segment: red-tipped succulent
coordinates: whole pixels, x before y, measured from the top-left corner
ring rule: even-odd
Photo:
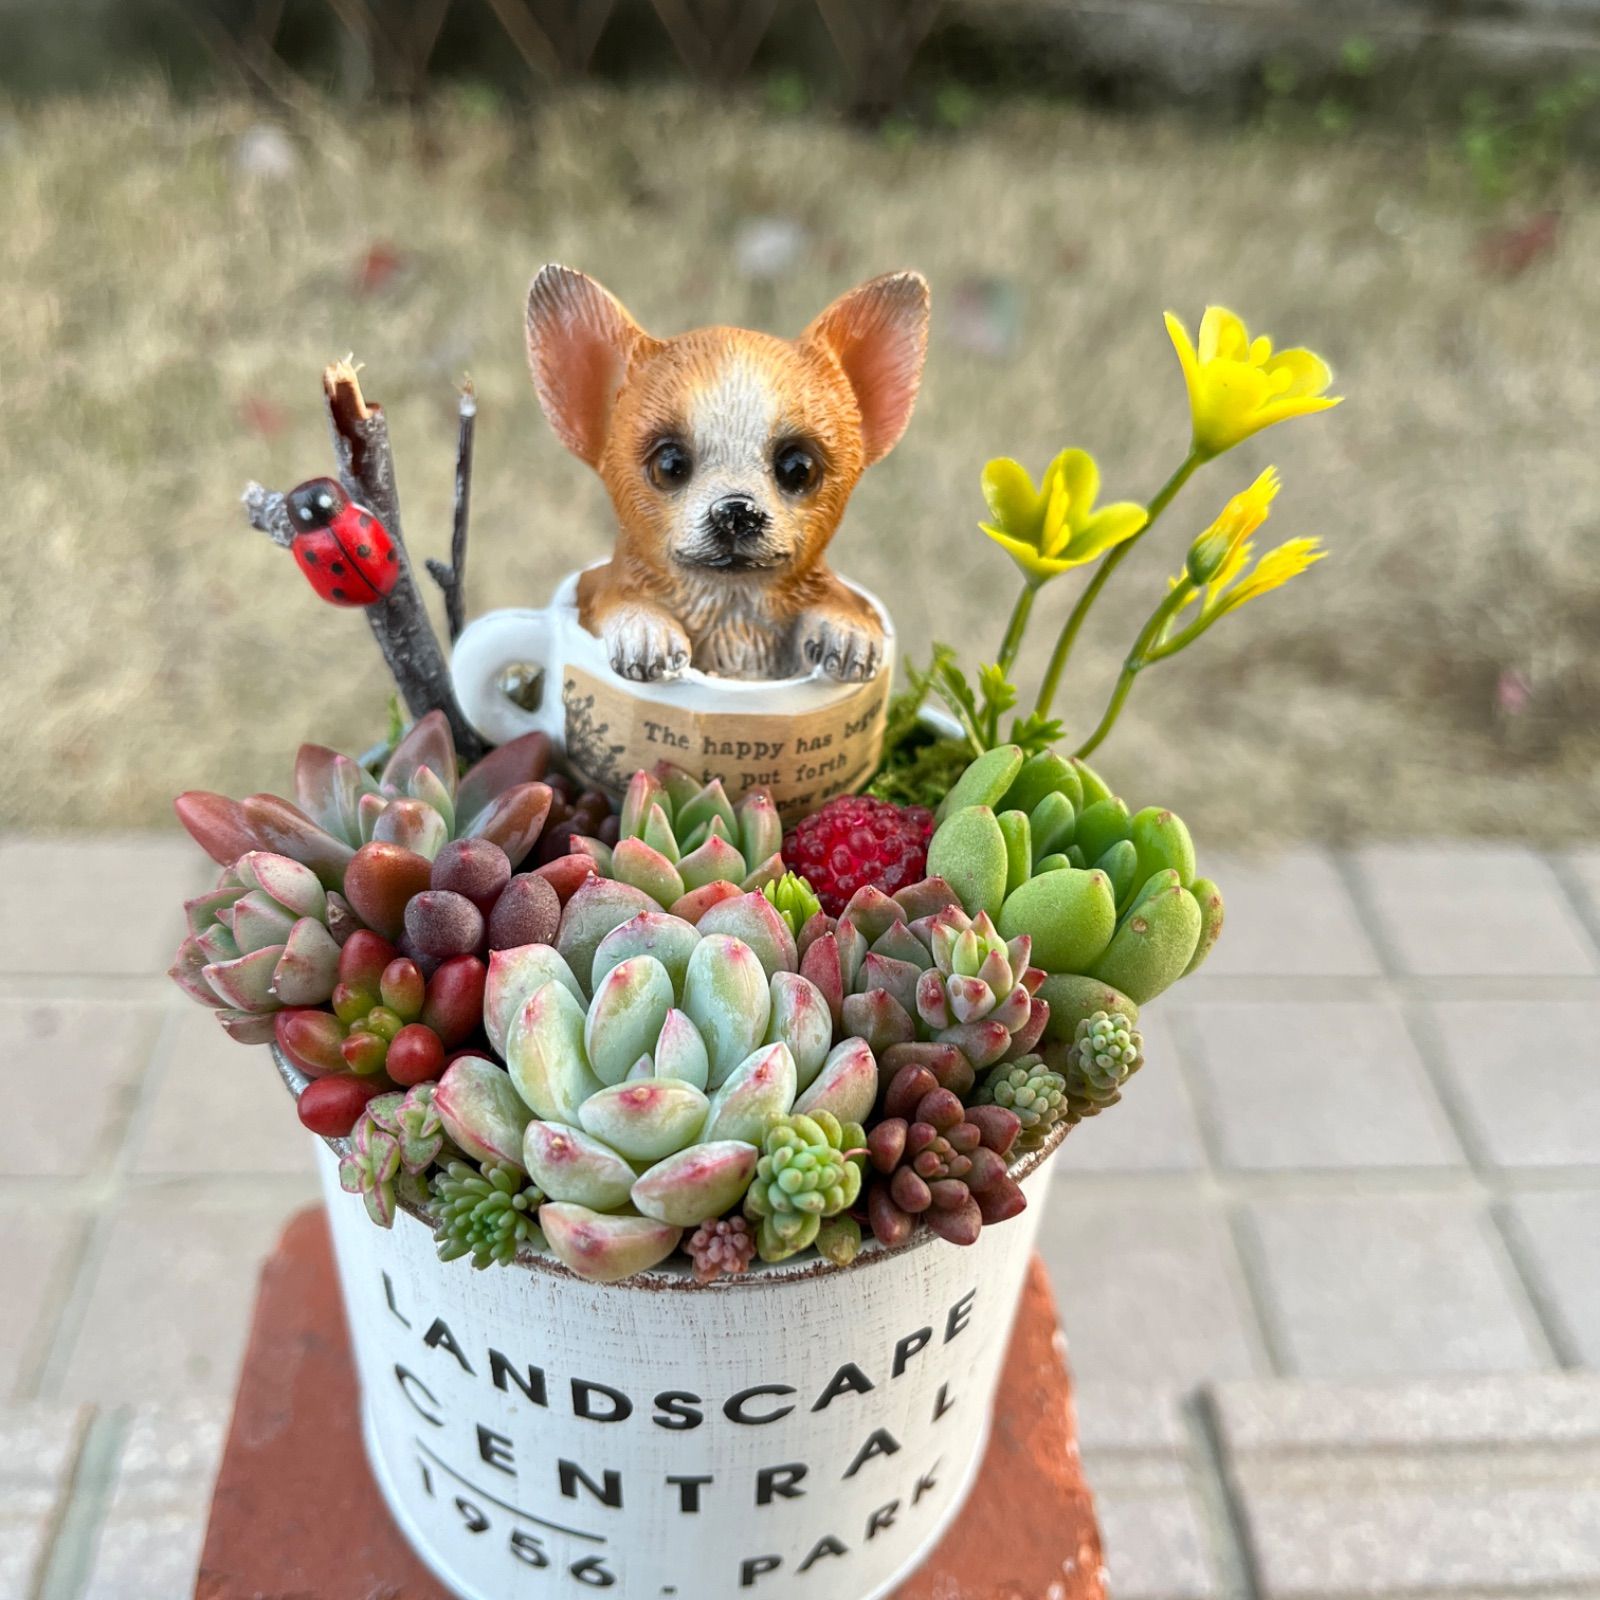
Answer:
[[[541,781],[550,763],[549,740],[535,732],[496,748],[459,778],[455,744],[443,713],[430,711],[404,735],[375,779],[359,761],[318,745],[302,745],[294,767],[293,800],[263,793],[238,801],[208,791],[189,791],[174,804],[182,824],[211,856],[226,866],[250,850],[271,850],[311,866],[326,887],[341,889],[355,853],[370,842],[392,845],[432,862],[452,839],[482,838],[499,846],[515,868],[531,853],[552,811],[552,788]]]
[[[1025,1208],[1025,1196],[1007,1171],[1006,1160],[1021,1127],[1015,1114],[996,1106],[965,1108],[954,1092],[937,1087],[923,1095],[907,1115],[886,1117],[868,1133],[869,1162],[877,1175],[868,1194],[868,1214],[875,1236],[887,1246],[905,1242],[920,1219],[946,1241],[967,1246],[976,1242],[983,1225],[1011,1217]]]

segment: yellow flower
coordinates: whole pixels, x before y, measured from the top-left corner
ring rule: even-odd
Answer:
[[[983,471],[983,490],[994,522],[981,523],[982,530],[1012,557],[1031,584],[1038,585],[1064,571],[1091,561],[1139,532],[1149,519],[1144,507],[1130,502],[1115,503],[1096,510],[1094,505],[1099,489],[1099,471],[1092,457],[1081,449],[1066,449],[1052,461],[1037,489],[1025,468],[1010,458],[991,459]]]
[[[1295,348],[1274,352],[1271,340],[1263,335],[1252,340],[1243,321],[1227,309],[1212,305],[1203,313],[1197,351],[1180,319],[1169,311],[1164,319],[1184,373],[1191,407],[1194,449],[1205,458],[1218,455],[1260,430],[1279,421],[1324,410],[1340,403],[1340,397],[1325,396],[1333,375],[1324,360],[1307,349]]]

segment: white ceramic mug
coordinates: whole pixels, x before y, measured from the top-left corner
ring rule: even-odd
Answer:
[[[894,661],[894,632],[887,611],[876,597],[854,585],[880,617],[886,640],[878,673],[865,683],[841,683],[821,673],[762,681],[721,678],[692,668],[672,681],[639,683],[623,679],[611,669],[604,644],[578,621],[577,573],[565,577],[547,608],[495,610],[472,621],[454,646],[451,669],[455,695],[468,721],[487,739],[497,744],[531,731],[545,731],[562,749],[578,777],[619,794],[632,772],[666,760],[723,783],[734,796],[758,784],[768,786],[785,816],[799,815],[866,782],[880,757]],[[542,686],[531,707],[507,691],[510,680],[542,677]]]

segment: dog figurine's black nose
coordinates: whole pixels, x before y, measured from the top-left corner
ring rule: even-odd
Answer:
[[[756,537],[765,532],[768,524],[767,514],[749,497],[741,495],[729,495],[715,502],[707,514],[707,524],[714,535],[733,543]]]

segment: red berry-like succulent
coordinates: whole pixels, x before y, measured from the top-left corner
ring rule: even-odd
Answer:
[[[829,916],[841,916],[853,894],[866,886],[891,894],[926,877],[927,850],[935,819],[928,809],[917,806],[902,808],[874,797],[847,795],[836,798],[796,825],[784,841],[784,863],[791,871],[806,878]]]

